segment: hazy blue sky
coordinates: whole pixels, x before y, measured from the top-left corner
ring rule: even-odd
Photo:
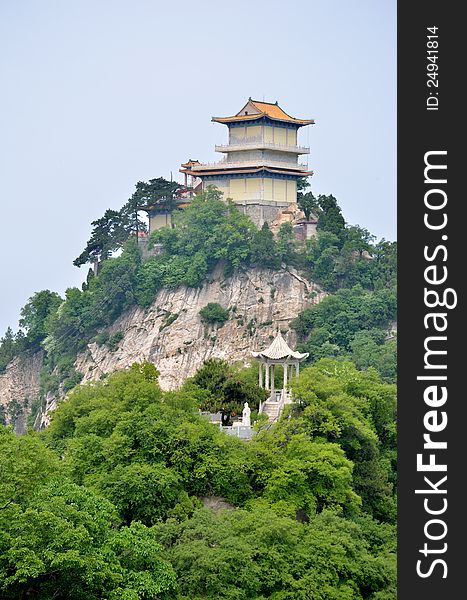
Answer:
[[[90,222],[101,216],[106,208],[119,208],[131,194],[136,181],[178,173],[179,164],[192,157],[204,161],[218,160],[213,146],[225,140],[226,127],[209,121],[212,116],[235,114],[249,97],[279,102],[290,115],[317,120],[301,140],[312,148],[308,164],[315,173],[311,184],[315,193],[335,194],[348,222],[368,228],[379,237],[396,239],[396,0],[286,0],[219,2],[210,1],[108,0],[0,0],[0,193],[1,209],[0,262],[0,336],[9,324],[16,328],[20,308],[35,291],[46,288],[60,292],[83,281],[88,269],[71,266],[90,235]]]

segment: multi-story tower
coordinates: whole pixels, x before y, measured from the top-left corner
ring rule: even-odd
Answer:
[[[215,147],[216,151],[226,154],[224,159],[218,163],[205,164],[191,161],[182,165],[181,172],[194,181],[201,181],[202,188],[212,184],[224,193],[224,198],[230,198],[246,212],[258,226],[274,220],[280,211],[297,201],[297,179],[311,175],[307,165],[298,163],[298,156],[309,153],[309,148],[298,146],[297,133],[299,128],[314,123],[311,119],[307,120],[292,118],[276,103],[259,102],[250,98],[243,108],[233,117],[213,117],[212,121],[227,125],[229,132],[229,144]]]

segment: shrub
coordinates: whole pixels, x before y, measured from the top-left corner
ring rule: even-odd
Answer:
[[[209,303],[198,312],[203,322],[209,324],[218,324],[223,325],[229,318],[229,312],[225,309],[218,303]]]
[[[108,340],[106,343],[111,352],[114,352],[124,337],[124,335],[122,331],[118,331],[109,336]]]
[[[168,312],[165,317],[163,322],[160,328],[160,330],[162,330],[169,326],[179,317],[179,313],[172,313]]]

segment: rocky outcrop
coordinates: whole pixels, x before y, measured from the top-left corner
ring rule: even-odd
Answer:
[[[292,348],[296,343],[296,335],[290,328],[290,322],[305,308],[320,301],[325,295],[320,288],[291,268],[274,271],[267,269],[250,269],[240,271],[227,278],[219,267],[200,288],[163,289],[158,292],[151,306],[147,308],[135,307],[123,315],[105,332],[109,338],[106,343],[90,342],[85,351],[78,355],[74,368],[83,375],[83,383],[98,379],[105,374],[128,367],[135,362],[148,361],[154,363],[160,372],[160,385],[165,390],[177,388],[202,365],[205,360],[215,357],[231,362],[250,363],[250,351],[267,346],[279,328]],[[37,398],[40,367],[31,365],[30,373],[9,378],[9,387],[18,390],[17,398]],[[217,303],[229,311],[229,319],[222,326],[204,325],[198,312],[209,303]],[[38,416],[34,426],[39,429],[47,426],[59,399],[50,392],[44,400],[44,408]],[[19,369],[12,362],[8,372]],[[24,423],[30,411],[30,399],[27,408]],[[7,398],[14,397],[10,391]]]
[[[135,308],[118,319],[109,330],[110,335],[118,333],[121,340],[113,352],[104,344],[90,343],[86,351],[79,355],[75,365],[77,370],[84,375],[83,382],[100,378],[102,374],[130,366],[133,362],[147,360],[154,363],[160,372],[160,383],[163,389],[174,389],[195,372],[208,358],[215,357],[246,364],[250,362],[250,350],[267,346],[278,328],[282,330],[289,344],[294,346],[296,341],[294,332],[290,330],[290,322],[306,307],[321,300],[324,294],[317,285],[305,279],[292,269],[277,271],[262,269],[251,269],[240,272],[226,279],[219,268],[202,287],[196,288],[183,287],[173,290],[164,289],[159,291],[152,305],[148,309]],[[221,327],[203,325],[198,312],[209,303],[217,303],[229,310],[230,319]]]
[[[12,425],[16,433],[21,434],[25,432],[28,418],[31,413],[34,403],[38,401],[40,385],[40,376],[43,360],[43,352],[38,352],[28,356],[18,357],[11,361],[7,367],[5,373],[0,375],[0,405],[2,421],[8,425]]]

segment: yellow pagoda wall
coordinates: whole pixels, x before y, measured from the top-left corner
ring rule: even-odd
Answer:
[[[267,143],[274,143],[280,145],[284,145],[293,146],[297,145],[297,131],[294,129],[287,128],[276,125],[249,125],[245,125],[240,127],[231,127],[229,131],[229,141],[232,145],[237,142],[243,142],[249,139],[260,139]]]
[[[229,180],[228,198],[229,196],[233,201],[243,202],[245,198],[245,178],[237,178]]]
[[[246,133],[245,137],[248,139],[249,138],[257,138],[261,137],[262,133],[262,126],[258,125],[254,126],[250,126],[246,127]]]
[[[287,201],[291,203],[296,203],[297,201],[297,182],[294,180],[287,180]]]
[[[246,194],[248,198],[261,198],[262,178],[246,178]]]
[[[287,129],[287,145],[297,146],[297,130],[293,129]]]
[[[295,203],[297,198],[297,188],[295,180],[276,179],[268,177],[256,177],[254,178],[238,178],[213,180],[209,182],[209,185],[213,185],[223,192],[224,199],[231,198],[234,202],[243,203],[246,201],[257,200],[268,202],[289,203]]]
[[[205,183],[205,187],[209,186],[213,186],[215,187],[222,192],[224,196],[223,197],[224,199],[228,197],[229,197],[229,180],[225,178],[220,178],[218,179],[213,179]]]
[[[264,142],[267,143],[273,143],[274,139],[274,135],[273,126],[264,126]]]
[[[264,192],[264,200],[265,200],[283,203],[295,203],[297,199],[297,189],[295,180],[289,180],[268,178],[264,178],[264,182],[263,186]]]
[[[269,126],[265,125],[263,129],[264,141],[266,143],[272,143],[280,145],[297,146],[297,132],[295,129],[291,129],[277,126]]]
[[[223,196],[228,197],[237,202],[242,203],[246,200],[260,200],[262,196],[262,178],[232,178],[229,182],[229,188]]]
[[[286,128],[274,127],[274,143],[276,144],[283,145],[287,145],[287,130]]]
[[[270,201],[270,202],[274,201],[273,180],[272,178],[263,178],[263,190],[264,196],[263,196],[265,201]]]

